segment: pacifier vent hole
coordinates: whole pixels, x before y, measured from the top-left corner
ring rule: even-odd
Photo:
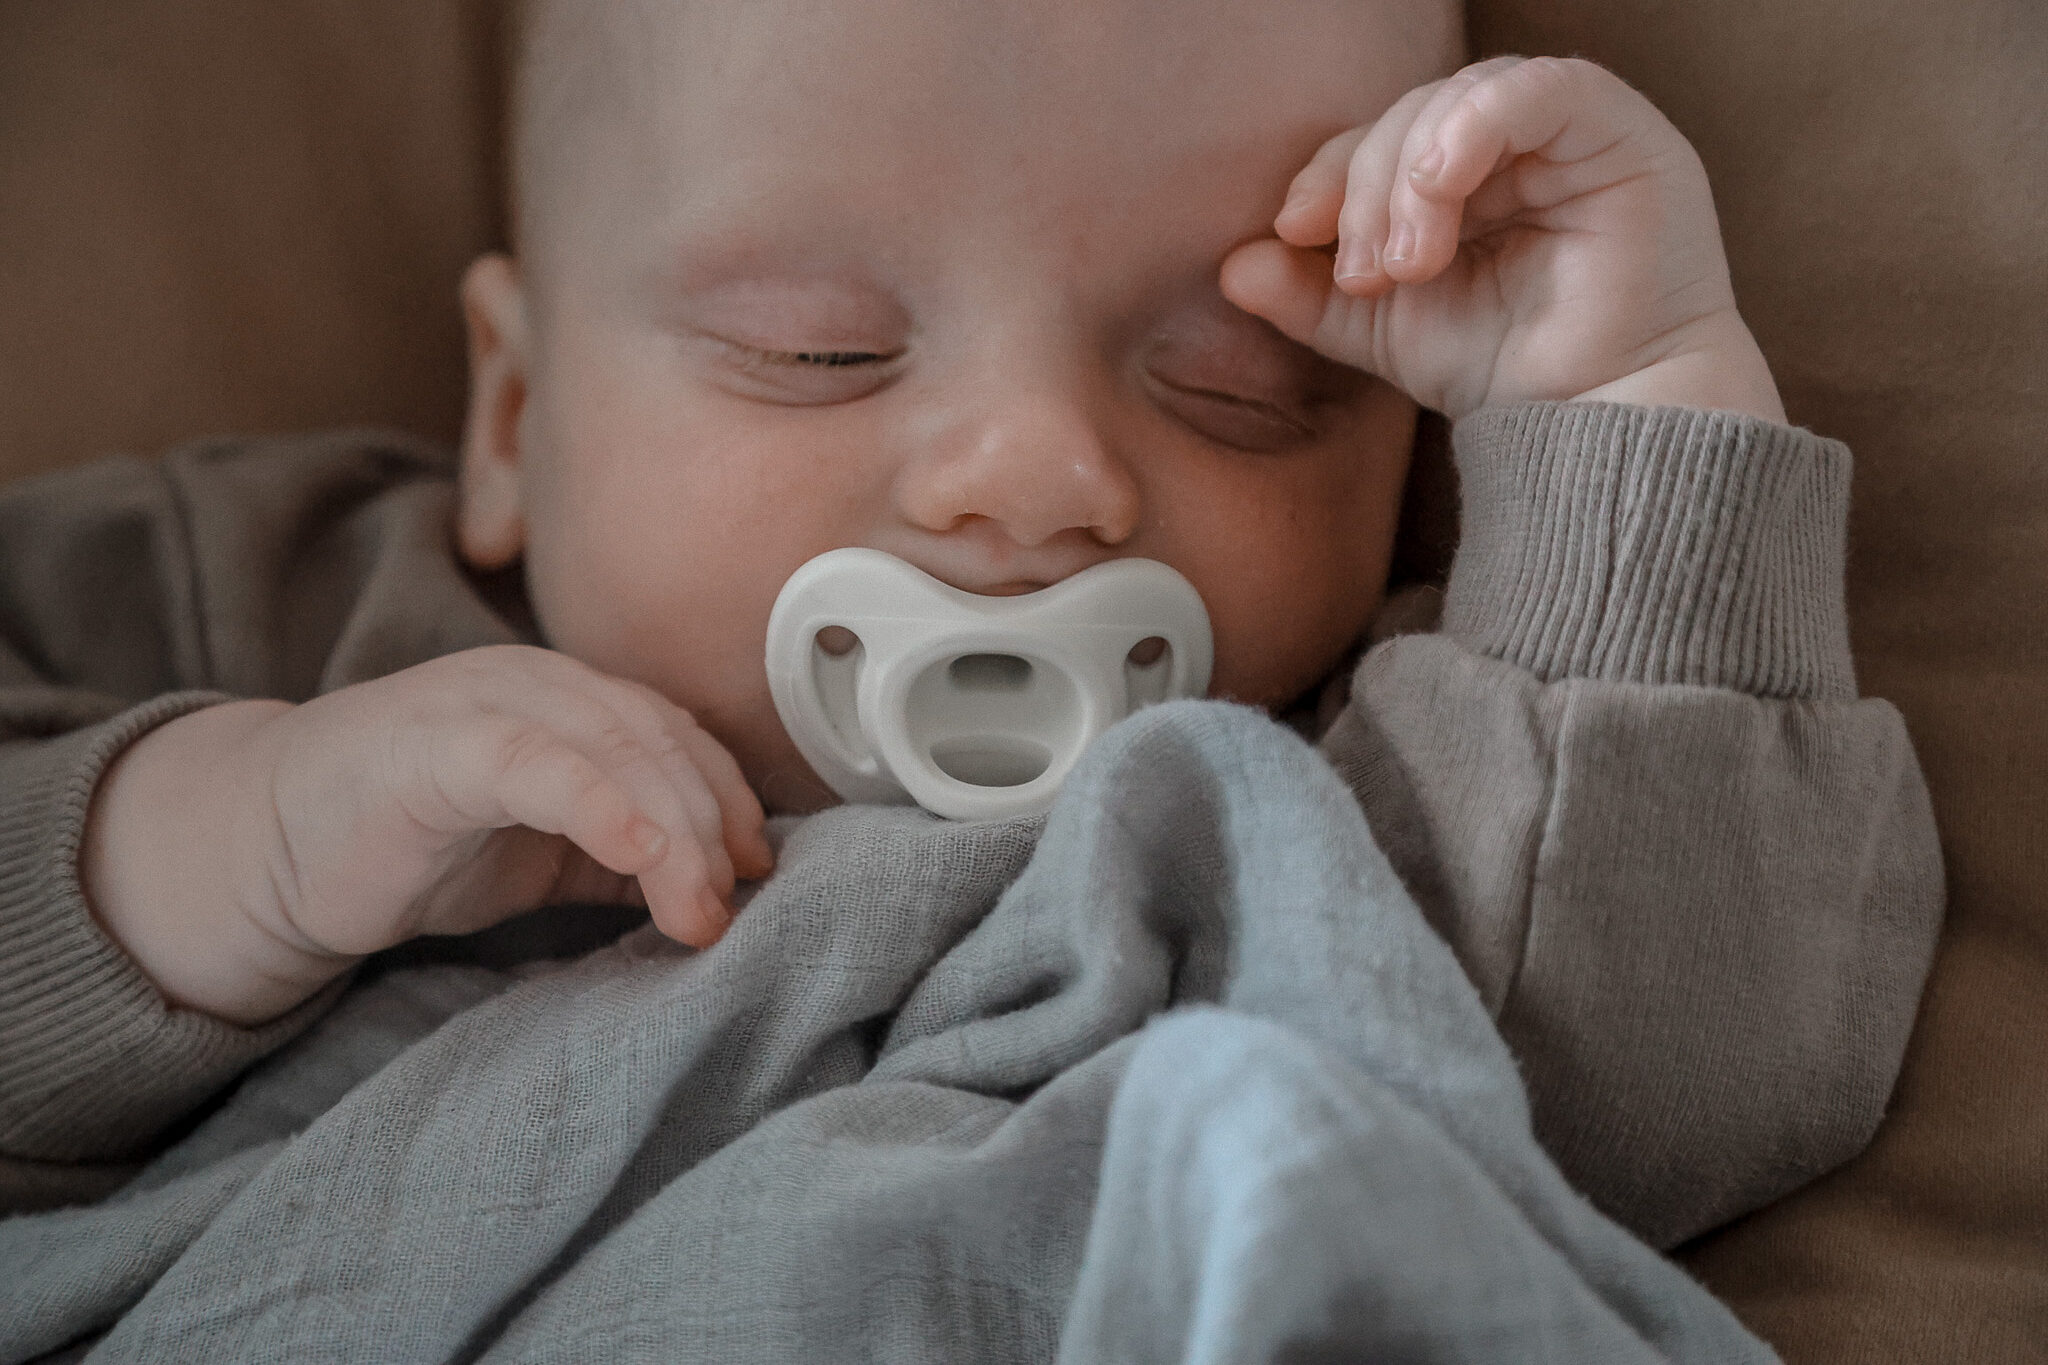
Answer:
[[[1052,756],[1050,749],[1030,741],[1009,737],[990,736],[953,739],[934,744],[930,751],[932,761],[945,774],[957,781],[978,787],[1005,788],[1021,786],[1034,781],[1051,766]]]
[[[819,629],[814,638],[817,648],[829,657],[841,658],[862,646],[859,637],[848,628],[838,625],[829,625]]]
[[[871,770],[875,763],[860,729],[857,695],[865,654],[863,643],[855,633],[840,625],[827,625],[814,634],[809,669],[814,698],[829,728],[841,762],[857,771]]]
[[[1030,661],[1018,655],[993,653],[965,654],[953,660],[948,669],[950,681],[956,688],[971,692],[1021,692],[1030,685],[1034,669]],[[1016,785],[1012,783],[984,783],[980,785]]]
[[[1123,665],[1127,712],[1164,702],[1168,697],[1173,675],[1173,653],[1170,643],[1164,637],[1152,636],[1141,640],[1127,653]]]

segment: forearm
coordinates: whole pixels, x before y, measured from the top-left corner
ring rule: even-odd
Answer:
[[[1761,1204],[1849,1158],[1868,1142],[1895,1079],[1940,919],[1941,864],[1926,796],[1898,713],[1883,702],[1765,701],[1723,689],[1570,679],[1550,683],[1437,635],[1383,646],[1358,674],[1354,704],[1327,742],[1397,871],[1463,962],[1522,1064],[1540,1136],[1570,1177],[1610,1214],[1665,1245]]]
[[[291,874],[272,820],[262,819],[270,798],[261,788],[266,765],[250,758],[261,751],[266,724],[291,707],[283,702],[243,701],[217,706],[173,721],[136,742],[111,766],[92,803],[81,862],[86,896],[100,923],[172,1004],[246,1026],[276,1017],[312,995],[358,959],[325,952],[293,932],[288,916],[280,915],[280,881]]]
[[[284,989],[236,1008],[189,984],[136,929],[144,900],[129,894],[152,870],[98,891],[138,955],[118,944],[88,903],[83,884],[88,812],[114,760],[184,714],[224,710],[181,734],[228,722],[227,694],[303,698],[378,676],[450,649],[511,641],[517,633],[494,614],[443,547],[451,487],[446,456],[419,445],[343,435],[254,443],[200,442],[154,461],[118,459],[0,488],[0,1161],[73,1170],[145,1155],[162,1134],[321,1014],[339,992],[338,982],[268,1023],[242,1028],[224,1017],[263,1018],[321,973],[278,972],[254,940],[215,959]],[[161,781],[167,820],[180,832],[158,859],[167,885],[192,890],[227,826],[211,819],[227,779],[205,752]],[[202,922],[226,903],[198,901],[162,922],[171,952],[206,957],[220,935]],[[168,998],[137,960],[148,958],[171,992]],[[9,1172],[0,1168],[0,1203],[12,1198]],[[223,930],[231,944],[249,925]]]
[[[1459,953],[1524,1064],[1540,1131],[1568,1173],[1612,1213],[1662,1243],[1739,1213],[1845,1159],[1869,1139],[1898,1066],[1940,919],[1940,859],[1925,794],[1898,714],[1881,702],[1855,700],[1840,593],[1847,452],[1805,434],[1714,414],[1565,404],[1505,410],[1459,432],[1466,491],[1466,537],[1448,597],[1445,635],[1399,639],[1368,655],[1354,681],[1353,704],[1325,742],[1409,888]]]
[[[131,958],[102,930],[86,903],[80,878],[86,811],[107,767],[139,737],[185,714],[220,704],[218,694],[178,692],[123,711],[60,689],[0,689],[0,730],[16,737],[0,744],[0,1158],[72,1168],[127,1159],[146,1152],[156,1137],[255,1061],[291,1037],[326,1007],[330,992],[269,1024],[250,1029],[168,1004]]]

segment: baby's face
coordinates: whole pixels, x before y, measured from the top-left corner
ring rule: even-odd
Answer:
[[[669,694],[729,746],[770,808],[803,809],[829,799],[778,725],[762,665],[766,623],[780,586],[804,561],[839,546],[874,546],[973,593],[1024,593],[1119,555],[1160,559],[1186,575],[1208,604],[1217,639],[1213,692],[1253,703],[1281,704],[1313,685],[1357,639],[1381,596],[1413,429],[1414,406],[1386,384],[1323,360],[1222,299],[1217,266],[1232,247],[1268,232],[1289,180],[1321,142],[1434,75],[1445,53],[1428,19],[1398,18],[1378,0],[670,0],[625,0],[542,19],[559,50],[537,76],[520,260],[480,262],[467,287],[477,372],[464,472],[463,547],[479,565],[522,555],[541,628],[556,649]]]

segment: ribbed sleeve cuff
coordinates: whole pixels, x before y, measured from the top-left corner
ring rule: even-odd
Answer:
[[[18,741],[0,748],[0,1021],[0,1153],[24,1159],[73,1163],[131,1157],[249,1065],[297,1033],[331,1003],[333,987],[272,1023],[247,1029],[167,1004],[153,984],[98,926],[83,895],[79,857],[87,811],[100,776],[123,749],[152,728],[227,698],[208,693],[178,693],[156,699],[99,724],[46,740]]]
[[[1551,680],[1577,678],[1723,687],[1775,698],[1848,699],[1856,695],[1843,600],[1850,454],[1846,446],[1807,431],[1731,412],[1599,403],[1532,403],[1479,410],[1453,430],[1463,503],[1460,546],[1446,592],[1442,629],[1465,644]]]

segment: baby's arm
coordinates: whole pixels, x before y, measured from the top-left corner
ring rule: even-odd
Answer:
[[[1352,704],[1324,742],[1416,898],[1457,949],[1524,1064],[1540,1134],[1576,1183],[1627,1224],[1665,1246],[1757,1206],[1845,1160],[1869,1141],[1896,1076],[1943,909],[1941,866],[1930,806],[1899,715],[1855,693],[1842,599],[1849,451],[1783,422],[1774,382],[1735,307],[1704,172],[1690,146],[1639,94],[1588,62],[1505,58],[1412,93],[1375,125],[1338,136],[1300,173],[1272,240],[1243,247],[1225,266],[1225,291],[1301,341],[1382,376],[1455,418],[1464,524],[1440,635],[1401,638],[1372,652],[1356,673]]]
[[[110,919],[173,929],[181,920],[240,907],[180,898],[236,866],[219,841],[237,801],[229,740],[285,714],[351,725],[367,714],[353,683],[390,676],[426,658],[515,642],[518,634],[444,548],[453,487],[444,458],[391,437],[342,436],[186,447],[157,462],[112,461],[0,488],[0,1208],[103,1193],[122,1159],[145,1154],[161,1132],[318,1016],[331,990],[265,1023],[237,1024],[282,1007],[368,944],[328,938],[310,963],[283,953],[278,979],[241,980],[280,994],[211,1012],[181,1006],[180,990],[159,984],[108,932],[85,895],[83,863],[95,859]],[[214,934],[170,935],[203,966],[247,959],[247,921]],[[564,894],[624,880],[590,859],[575,868],[561,844]],[[144,826],[143,842],[122,855],[103,820],[111,798]],[[362,873],[388,878],[393,848],[364,849]],[[233,702],[230,696],[304,698],[324,692],[319,704],[293,710],[278,702]],[[744,829],[725,852],[743,871],[750,865]],[[732,792],[741,826],[750,813]]]
[[[1902,719],[1887,702],[1856,699],[1841,606],[1848,452],[1834,441],[1734,414],[1593,404],[1535,404],[1481,411],[1455,428],[1466,499],[1465,536],[1449,585],[1441,634],[1403,636],[1373,649],[1354,675],[1352,702],[1323,741],[1405,883],[1460,956],[1524,1068],[1539,1135],[1574,1182],[1608,1212],[1659,1245],[1670,1245],[1762,1205],[1851,1158],[1870,1141],[1896,1078],[1943,912],[1942,867],[1930,806]]]
[[[83,865],[86,896],[104,927],[173,1003],[240,1024],[257,1024],[295,1006],[365,956],[422,934],[468,933],[545,903],[641,900],[670,935],[702,947],[723,933],[736,876],[763,876],[770,863],[761,808],[730,755],[682,710],[647,687],[608,677],[560,654],[520,645],[457,652],[299,704],[246,700],[182,717],[143,737],[117,760],[102,783],[87,825]]]

